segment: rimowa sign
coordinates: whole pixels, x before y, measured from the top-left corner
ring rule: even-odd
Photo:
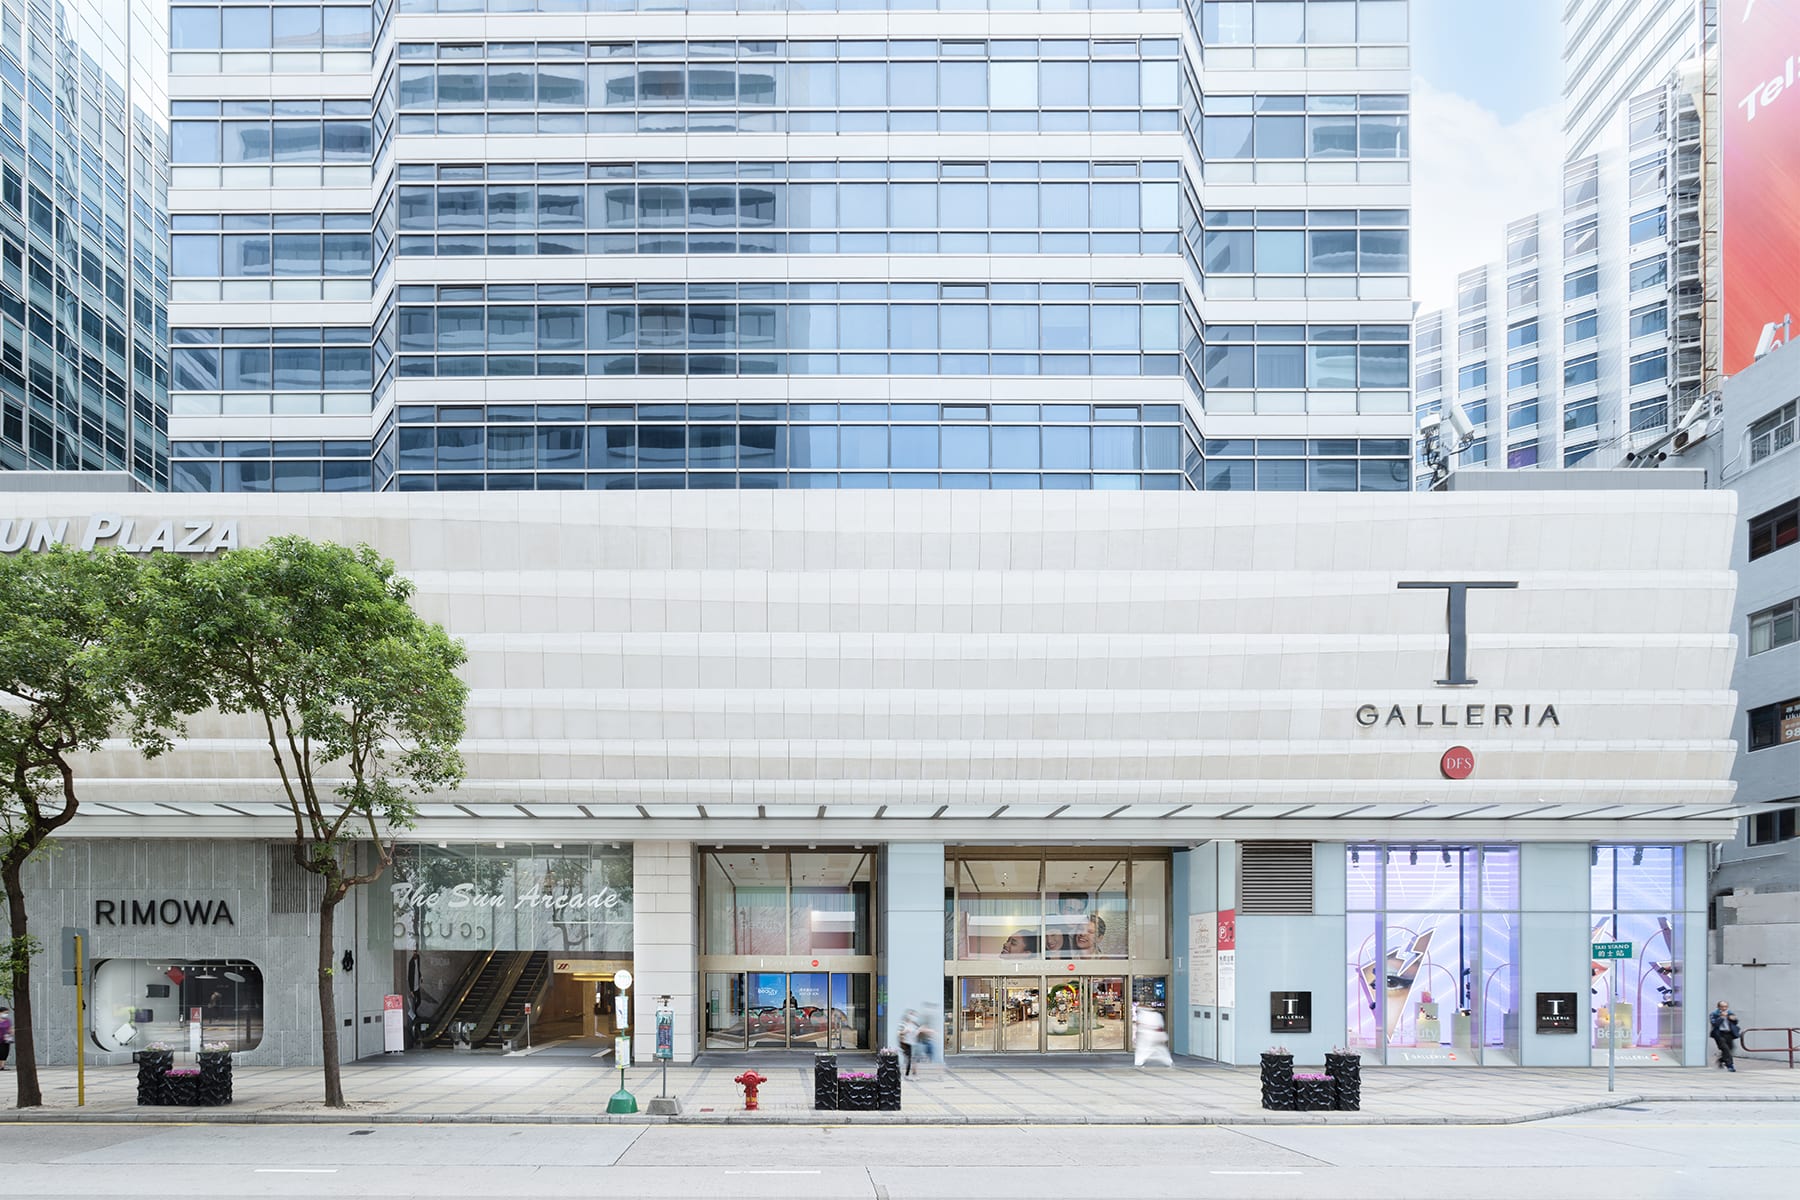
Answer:
[[[160,899],[96,899],[93,903],[93,925],[98,926],[196,926],[235,925],[235,920],[225,900],[190,900],[164,898]]]
[[[0,518],[0,553],[41,552],[58,545],[86,550],[106,545],[129,553],[165,552],[179,554],[206,555],[239,547],[238,521],[210,517],[194,517],[163,519],[142,519],[113,514],[95,514],[79,527],[70,518]]]

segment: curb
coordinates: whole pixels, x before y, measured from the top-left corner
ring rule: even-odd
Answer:
[[[1524,1124],[1645,1103],[1793,1103],[1800,1097],[1790,1094],[1671,1095],[1645,1093],[1505,1115],[1468,1115],[1385,1116],[1377,1113],[1213,1113],[1062,1117],[1042,1121],[1001,1114],[930,1115],[903,1113],[784,1112],[692,1114],[673,1116],[548,1113],[432,1113],[278,1112],[213,1113],[200,1111],[104,1112],[73,1112],[66,1110],[0,1110],[0,1124],[227,1125],[604,1125],[947,1126],[1486,1126]]]

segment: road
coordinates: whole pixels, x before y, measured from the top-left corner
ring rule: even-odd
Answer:
[[[758,1198],[904,1200],[927,1197],[1011,1198],[1318,1197],[1370,1198],[1454,1196],[1461,1200],[1612,1196],[1791,1200],[1800,1152],[1800,1104],[1647,1105],[1511,1126],[1173,1127],[1075,1126],[581,1126],[53,1125],[0,1125],[0,1194],[9,1197],[229,1196],[532,1197]]]

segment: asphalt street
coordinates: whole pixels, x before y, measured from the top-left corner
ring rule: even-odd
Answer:
[[[1636,1106],[1541,1122],[1499,1126],[1224,1127],[1030,1126],[381,1126],[60,1124],[0,1126],[0,1194],[7,1197],[242,1196],[512,1197],[837,1197],[891,1200],[931,1197],[1293,1197],[1455,1196],[1462,1200],[1573,1197],[1792,1197],[1800,1150],[1800,1105],[1683,1103]]]

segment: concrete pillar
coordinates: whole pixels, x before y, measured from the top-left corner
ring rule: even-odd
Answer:
[[[878,1032],[881,1046],[898,1046],[898,1022],[907,1009],[932,1004],[942,1007],[944,987],[945,935],[943,895],[945,868],[944,845],[936,844],[891,844],[885,848],[881,893],[884,970],[878,982],[880,997]]]
[[[673,1062],[692,1062],[698,1047],[698,1009],[696,993],[697,892],[693,846],[690,842],[640,841],[633,844],[634,925],[632,1007],[633,1060],[640,1065],[653,1061],[655,1012],[659,995],[670,995],[674,1012]]]

